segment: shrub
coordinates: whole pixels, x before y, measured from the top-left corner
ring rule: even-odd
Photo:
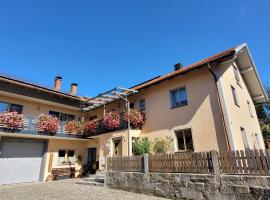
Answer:
[[[113,111],[111,112],[106,113],[104,118],[103,120],[103,124],[106,129],[115,129],[119,127],[120,125],[120,115],[116,112]]]
[[[169,153],[167,152],[171,150],[173,145],[172,146],[173,139],[171,137],[168,137],[164,138],[155,138],[153,144],[153,150],[154,154],[164,154]]]
[[[0,123],[3,128],[9,131],[17,131],[23,128],[24,125],[23,120],[23,115],[16,112],[5,112],[0,114]]]
[[[39,133],[42,134],[51,135],[55,135],[57,133],[59,126],[59,120],[55,117],[48,115],[41,114],[38,118],[37,120],[36,127]]]
[[[84,131],[83,131],[85,135],[89,135],[95,133],[95,132],[99,125],[99,120],[97,119],[93,119],[95,120],[92,120],[88,122],[84,125]]]
[[[150,153],[150,150],[151,144],[149,139],[145,137],[146,138],[136,138],[135,140],[132,144],[133,151],[134,155],[142,155],[146,153]]]
[[[83,133],[82,132],[82,126],[80,122],[72,121],[68,121],[70,122],[65,123],[64,129],[65,133],[74,135],[75,133],[75,135]]]
[[[129,115],[127,111],[125,114],[125,119],[127,122],[129,118],[130,122],[130,123],[133,128],[141,128],[145,121],[145,114],[142,112],[132,109],[131,108],[130,113]]]

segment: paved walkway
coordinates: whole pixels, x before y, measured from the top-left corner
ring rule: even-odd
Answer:
[[[163,200],[160,198],[144,195],[116,190],[109,189],[102,187],[98,187],[85,185],[81,185],[75,184],[76,180],[64,180],[62,181],[58,181],[42,183],[31,183],[11,185],[4,185],[0,186],[0,199],[3,200],[120,200],[124,199],[133,200]]]

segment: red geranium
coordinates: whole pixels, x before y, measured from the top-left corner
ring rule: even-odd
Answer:
[[[141,128],[141,127],[145,122],[145,114],[143,112],[132,109],[131,109],[129,115],[126,111],[125,115],[125,119],[127,122],[129,118],[130,122],[130,123],[133,128]]]
[[[82,131],[82,127],[80,122],[72,121],[68,121],[70,122],[65,123],[64,130],[66,134],[81,134]]]
[[[41,114],[38,118],[37,120],[36,127],[39,133],[43,134],[54,135],[56,134],[59,128],[59,120],[55,117],[48,115]]]
[[[103,120],[103,125],[106,127],[104,128],[110,129],[114,129],[119,127],[120,125],[120,116],[117,112],[111,111],[113,112],[109,112],[105,114],[105,116]]]
[[[84,125],[84,133],[87,134],[93,134],[95,132],[99,125],[99,120],[97,119],[93,119],[95,120],[92,120],[88,122]]]
[[[17,112],[3,112],[5,113],[0,113],[0,126],[3,128],[14,131],[22,129],[24,127],[23,116],[22,114],[18,114]]]

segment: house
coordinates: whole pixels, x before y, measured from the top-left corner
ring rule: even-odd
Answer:
[[[174,152],[191,151],[208,151],[214,149],[220,151],[250,149],[264,149],[264,144],[254,104],[264,103],[267,98],[253,60],[247,45],[242,44],[185,67],[177,63],[171,73],[155,78],[127,89],[120,87],[100,94],[93,98],[88,98],[77,96],[77,84],[72,83],[70,93],[61,92],[62,77],[55,77],[55,87],[51,89],[5,76],[0,76],[0,112],[9,111],[16,111],[23,114],[25,126],[21,131],[12,133],[2,128],[0,132],[0,184],[36,181],[45,181],[51,175],[53,170],[74,167],[76,177],[82,173],[84,164],[89,163],[97,163],[98,170],[104,170],[105,156],[124,155],[132,155],[132,139],[139,137],[160,138],[168,136],[173,138]],[[146,121],[140,129],[131,128],[124,120],[118,128],[110,130],[101,126],[97,131],[86,137],[73,137],[66,134],[63,127],[66,122],[74,120],[85,123],[94,119],[102,119],[107,112],[112,111],[121,113],[131,108],[142,111],[146,116]],[[60,120],[60,128],[55,136],[40,134],[35,125],[37,116],[43,113],[55,116]]]

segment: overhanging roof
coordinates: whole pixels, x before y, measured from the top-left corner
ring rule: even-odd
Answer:
[[[254,62],[247,44],[245,43],[236,48],[236,57],[238,64],[239,70],[246,83],[247,87],[252,98],[255,104],[264,103],[269,100],[262,83],[258,73],[257,70],[256,66]]]
[[[109,103],[111,103],[118,100],[129,96],[130,95],[137,93],[137,90],[124,88],[122,87],[116,87],[116,88],[100,94],[93,98],[87,100],[87,107],[83,108],[83,111],[90,111],[94,109],[99,107],[104,106]]]

